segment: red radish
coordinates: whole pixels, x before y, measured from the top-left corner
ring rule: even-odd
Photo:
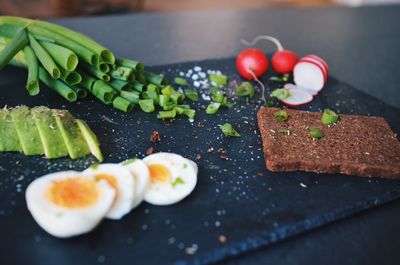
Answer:
[[[279,51],[275,52],[272,58],[272,66],[275,72],[279,74],[288,74],[292,72],[298,60],[297,54],[292,51],[284,49],[282,45],[279,40],[275,38],[270,36],[263,35],[257,37],[251,42],[250,43],[244,40],[240,40],[246,45],[249,46],[253,45],[258,41],[262,39],[272,41],[276,46],[278,50]]]
[[[322,63],[327,71],[328,75],[329,73],[329,69],[328,65],[325,60],[318,56],[314,54],[309,54],[311,55],[307,55],[306,57],[313,58],[317,60]]]
[[[265,54],[262,50],[254,48],[250,48],[242,51],[238,55],[236,60],[236,64],[239,74],[243,77],[250,80],[258,78],[262,75],[268,70],[269,64],[268,60]]]
[[[328,71],[323,65],[315,61],[315,59],[308,59],[305,57],[301,59],[296,65],[294,69],[293,74],[295,84],[299,87],[304,88],[313,92],[312,94],[317,93],[323,88],[327,79]]]
[[[309,62],[317,65],[322,71],[324,75],[325,82],[326,82],[329,72],[328,68],[327,68],[323,62],[319,60],[314,57],[309,56],[305,56],[298,61],[301,62]]]
[[[312,101],[313,97],[311,94],[300,88],[295,87],[291,86],[292,87],[287,89],[291,92],[291,96],[290,96],[284,100],[281,102],[288,106],[293,107],[294,107],[306,104]]]

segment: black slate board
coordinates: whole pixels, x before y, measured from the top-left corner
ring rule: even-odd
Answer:
[[[82,170],[95,161],[90,157],[76,161],[67,159],[49,160],[37,157],[27,157],[14,153],[0,153],[0,249],[8,251],[0,256],[0,264],[94,264],[98,263],[115,264],[127,263],[144,264],[163,264],[210,263],[273,243],[400,197],[400,180],[373,179],[335,175],[320,175],[300,172],[290,173],[273,173],[266,171],[256,121],[257,101],[240,100],[233,110],[222,110],[218,115],[210,116],[199,110],[194,124],[181,117],[172,123],[157,120],[154,114],[145,114],[137,110],[132,114],[121,113],[90,98],[71,105],[43,86],[43,93],[36,97],[28,97],[23,89],[26,75],[24,70],[8,67],[0,73],[0,106],[24,104],[29,106],[40,105],[68,109],[77,117],[87,120],[100,139],[107,162],[117,162],[134,156],[143,157],[146,150],[151,146],[149,135],[154,130],[159,130],[163,140],[154,146],[156,151],[176,152],[194,160],[200,153],[198,185],[192,195],[177,205],[166,207],[156,207],[144,203],[121,221],[105,221],[90,234],[66,240],[56,239],[45,233],[33,220],[25,206],[24,192],[27,185],[35,178],[54,171],[71,169]],[[400,132],[399,110],[365,94],[340,81],[331,78],[322,94],[310,104],[301,108],[317,111],[330,107],[344,113],[384,116],[396,132]],[[236,74],[233,58],[153,67],[149,70],[165,73],[170,78],[197,66],[207,69],[220,70],[229,77],[232,86],[241,79]],[[218,125],[230,121],[242,134],[242,138],[228,139],[221,137]],[[223,148],[230,160],[221,160],[217,151],[207,152],[208,148]],[[227,242],[223,245],[217,240],[220,235],[226,236]],[[201,109],[207,102],[200,100],[197,108]],[[196,252],[192,256],[187,252]],[[263,81],[267,83],[268,75]]]

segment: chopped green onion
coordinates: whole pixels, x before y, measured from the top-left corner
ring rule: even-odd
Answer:
[[[206,113],[209,114],[213,114],[217,113],[218,110],[221,105],[221,103],[213,102],[212,102],[207,106],[206,111]]]
[[[126,112],[130,112],[133,110],[134,106],[134,104],[130,101],[122,97],[118,96],[113,100],[113,107],[116,109]]]
[[[280,110],[276,112],[275,111],[274,117],[275,115],[275,119],[279,122],[280,122],[284,121],[288,119],[288,113],[284,110]]]
[[[175,91],[173,87],[171,86],[168,86],[164,87],[161,91],[161,93],[164,95],[169,96],[171,95],[173,91]]]
[[[80,83],[82,81],[82,77],[81,76],[78,72],[74,71],[70,72],[65,70],[66,69],[60,68],[60,73],[61,73],[60,77],[63,81],[69,85],[76,85]]]
[[[274,97],[278,98],[280,100],[284,100],[291,96],[291,95],[290,91],[286,88],[279,88],[281,89],[276,89],[272,91],[271,96]]]
[[[28,35],[25,30],[25,28],[21,28],[21,29],[17,31],[11,42],[0,52],[0,70],[6,66],[10,61],[21,49],[28,44]],[[1,24],[0,28],[4,26],[2,25]]]
[[[174,82],[176,85],[183,86],[187,86],[188,84],[186,80],[180,77],[176,77],[174,78]]]
[[[190,119],[188,120],[193,120],[195,116],[196,112],[194,109],[184,109],[183,114],[184,115],[188,117]]]
[[[70,72],[74,70],[78,64],[78,58],[76,54],[72,51],[66,48],[53,43],[48,42],[44,41],[39,42],[42,46],[58,65]]]
[[[288,129],[284,128],[281,128],[276,131],[280,134],[290,135],[290,131]]]
[[[160,95],[159,96],[159,105],[162,107],[166,106],[170,101],[170,97],[162,94]]]
[[[171,119],[176,117],[176,113],[175,109],[173,109],[169,111],[159,111],[157,117],[159,119]]]
[[[228,137],[239,137],[241,136],[233,127],[230,123],[225,123],[224,125],[220,125],[220,128],[223,134]]]
[[[242,97],[247,97],[245,96],[252,97],[253,97],[255,93],[255,91],[254,87],[251,83],[246,81],[247,82],[242,82],[238,87],[237,85],[236,91],[236,95]]]
[[[117,92],[110,86],[105,82],[102,80],[97,80],[93,83],[91,91],[90,92],[100,100],[104,103],[108,105],[112,103],[114,99],[117,95]]]
[[[164,77],[161,75],[156,74],[149,72],[144,72],[145,77],[148,82],[156,85],[159,86],[163,85],[166,81]]]
[[[225,93],[221,91],[217,91],[216,93],[211,94],[211,99],[215,102],[221,103],[223,102],[225,97]]]
[[[120,66],[115,69],[113,69],[110,73],[110,74],[112,78],[121,80],[126,81],[130,80],[133,74],[133,70],[132,69],[127,67]]]
[[[229,103],[228,100],[227,96],[224,96],[221,104],[223,105],[221,106],[225,106],[229,109],[233,108],[234,107],[234,103]]]
[[[59,78],[61,74],[59,69],[56,64],[53,60],[52,58],[47,52],[32,35],[29,34],[29,36],[30,44],[36,56],[48,73],[51,75],[53,79],[57,79]]]
[[[209,73],[209,77],[211,81],[212,82],[216,84],[216,86],[218,86],[219,87],[227,84],[227,77],[226,75],[210,74]]]
[[[177,177],[174,182],[171,183],[171,184],[174,189],[177,185],[181,184],[185,184],[184,180],[180,177]]]
[[[81,72],[80,74],[82,79],[78,86],[83,88],[87,90],[88,91],[92,91],[93,84],[96,82],[96,79],[86,74]]]
[[[25,57],[27,63],[26,64],[28,68],[28,77],[26,85],[26,89],[27,89],[29,95],[33,96],[39,94],[40,90],[39,85],[38,79],[39,80],[38,60],[37,60],[36,56],[30,46],[26,45],[24,49],[24,53]]]
[[[327,108],[327,109],[324,110],[321,121],[323,124],[328,125],[332,124],[337,122],[339,117],[338,116],[333,110]]]
[[[131,88],[131,86],[128,82],[121,80],[116,79],[112,79],[109,83],[113,88],[119,91],[123,90],[127,90]]]
[[[149,99],[153,100],[154,104],[159,104],[159,96],[157,92],[153,91],[149,90],[151,91],[146,91],[142,93],[143,100],[144,99]]]
[[[326,135],[323,132],[318,129],[313,127],[311,127],[307,128],[307,129],[312,137],[318,139],[322,138]]]
[[[141,83],[134,83],[133,88],[134,90],[139,92],[143,92],[144,88],[144,85]]]
[[[198,95],[197,91],[194,90],[186,89],[185,92],[186,97],[191,100],[196,102],[197,100],[198,102]]]
[[[87,96],[87,90],[84,89],[79,87],[73,86],[71,86],[71,89],[75,91],[77,95],[78,98],[86,98]]]
[[[103,62],[102,62],[97,65],[96,66],[97,69],[103,73],[107,73],[111,70],[110,69],[109,65]]]
[[[46,70],[45,70],[41,67],[39,67],[39,76],[40,80],[48,86],[48,87],[52,89],[58,93],[70,102],[75,102],[77,99],[77,95],[75,91],[71,89],[71,88],[61,81],[53,78],[48,74]]]
[[[135,104],[138,104],[139,102],[140,96],[138,92],[134,91],[127,91],[123,90],[121,91],[120,92],[120,96],[131,102]]]
[[[151,99],[142,99],[144,100],[139,100],[139,105],[142,110],[143,111],[147,113],[154,112],[155,108],[154,105],[154,101]]]
[[[176,91],[172,91],[172,93],[170,95],[171,100],[176,104],[177,104],[183,101],[185,97],[183,93]]]
[[[80,67],[87,73],[91,75],[107,82],[111,80],[110,75],[107,74],[102,72],[99,70],[94,66],[88,64],[82,63],[80,63],[79,66]]]
[[[122,66],[130,68],[134,70],[135,71],[139,71],[139,72],[144,70],[144,65],[140,62],[132,60],[126,59],[116,59],[116,62],[115,62],[118,66]]]

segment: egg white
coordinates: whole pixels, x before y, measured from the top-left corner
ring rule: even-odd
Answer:
[[[170,182],[154,182],[150,181],[149,187],[145,195],[144,200],[149,203],[155,205],[170,205],[181,201],[191,193],[195,187],[197,182],[197,165],[193,162],[177,154],[161,152],[147,156],[143,160],[148,166],[152,164],[158,164],[163,166],[169,170],[171,177]],[[179,176],[183,182],[173,186],[173,184]]]
[[[99,193],[98,200],[92,205],[82,208],[68,208],[57,205],[48,199],[46,192],[53,182],[75,177],[79,177],[86,178],[78,172],[74,171],[65,171],[56,173],[49,174],[35,180],[28,186],[25,194],[28,209],[37,223],[46,231],[50,234],[54,236],[63,238],[70,237],[86,233],[95,228],[108,212],[112,204],[115,197],[115,190],[105,181],[95,181],[97,190]]]
[[[95,176],[99,174],[106,174],[110,175],[114,177],[116,181],[117,187],[116,197],[112,206],[108,213],[107,212],[106,218],[116,220],[120,219],[131,211],[133,202],[135,197],[135,182],[133,177],[127,168],[123,166],[118,164],[107,163],[105,164],[101,164],[95,167],[91,167],[82,172],[84,175],[91,176]]]
[[[135,182],[135,197],[132,204],[132,209],[136,208],[143,200],[146,192],[150,183],[150,175],[149,170],[146,164],[141,160],[136,158],[137,159],[128,160],[120,164],[122,165],[128,169],[134,178]]]

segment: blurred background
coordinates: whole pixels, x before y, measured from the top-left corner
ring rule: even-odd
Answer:
[[[158,12],[181,11],[212,10],[235,9],[253,9],[273,7],[311,7],[341,5],[354,6],[381,4],[400,3],[400,0],[217,0],[122,0],[0,0],[0,14],[30,17],[35,18],[67,17],[76,16],[138,12]]]

